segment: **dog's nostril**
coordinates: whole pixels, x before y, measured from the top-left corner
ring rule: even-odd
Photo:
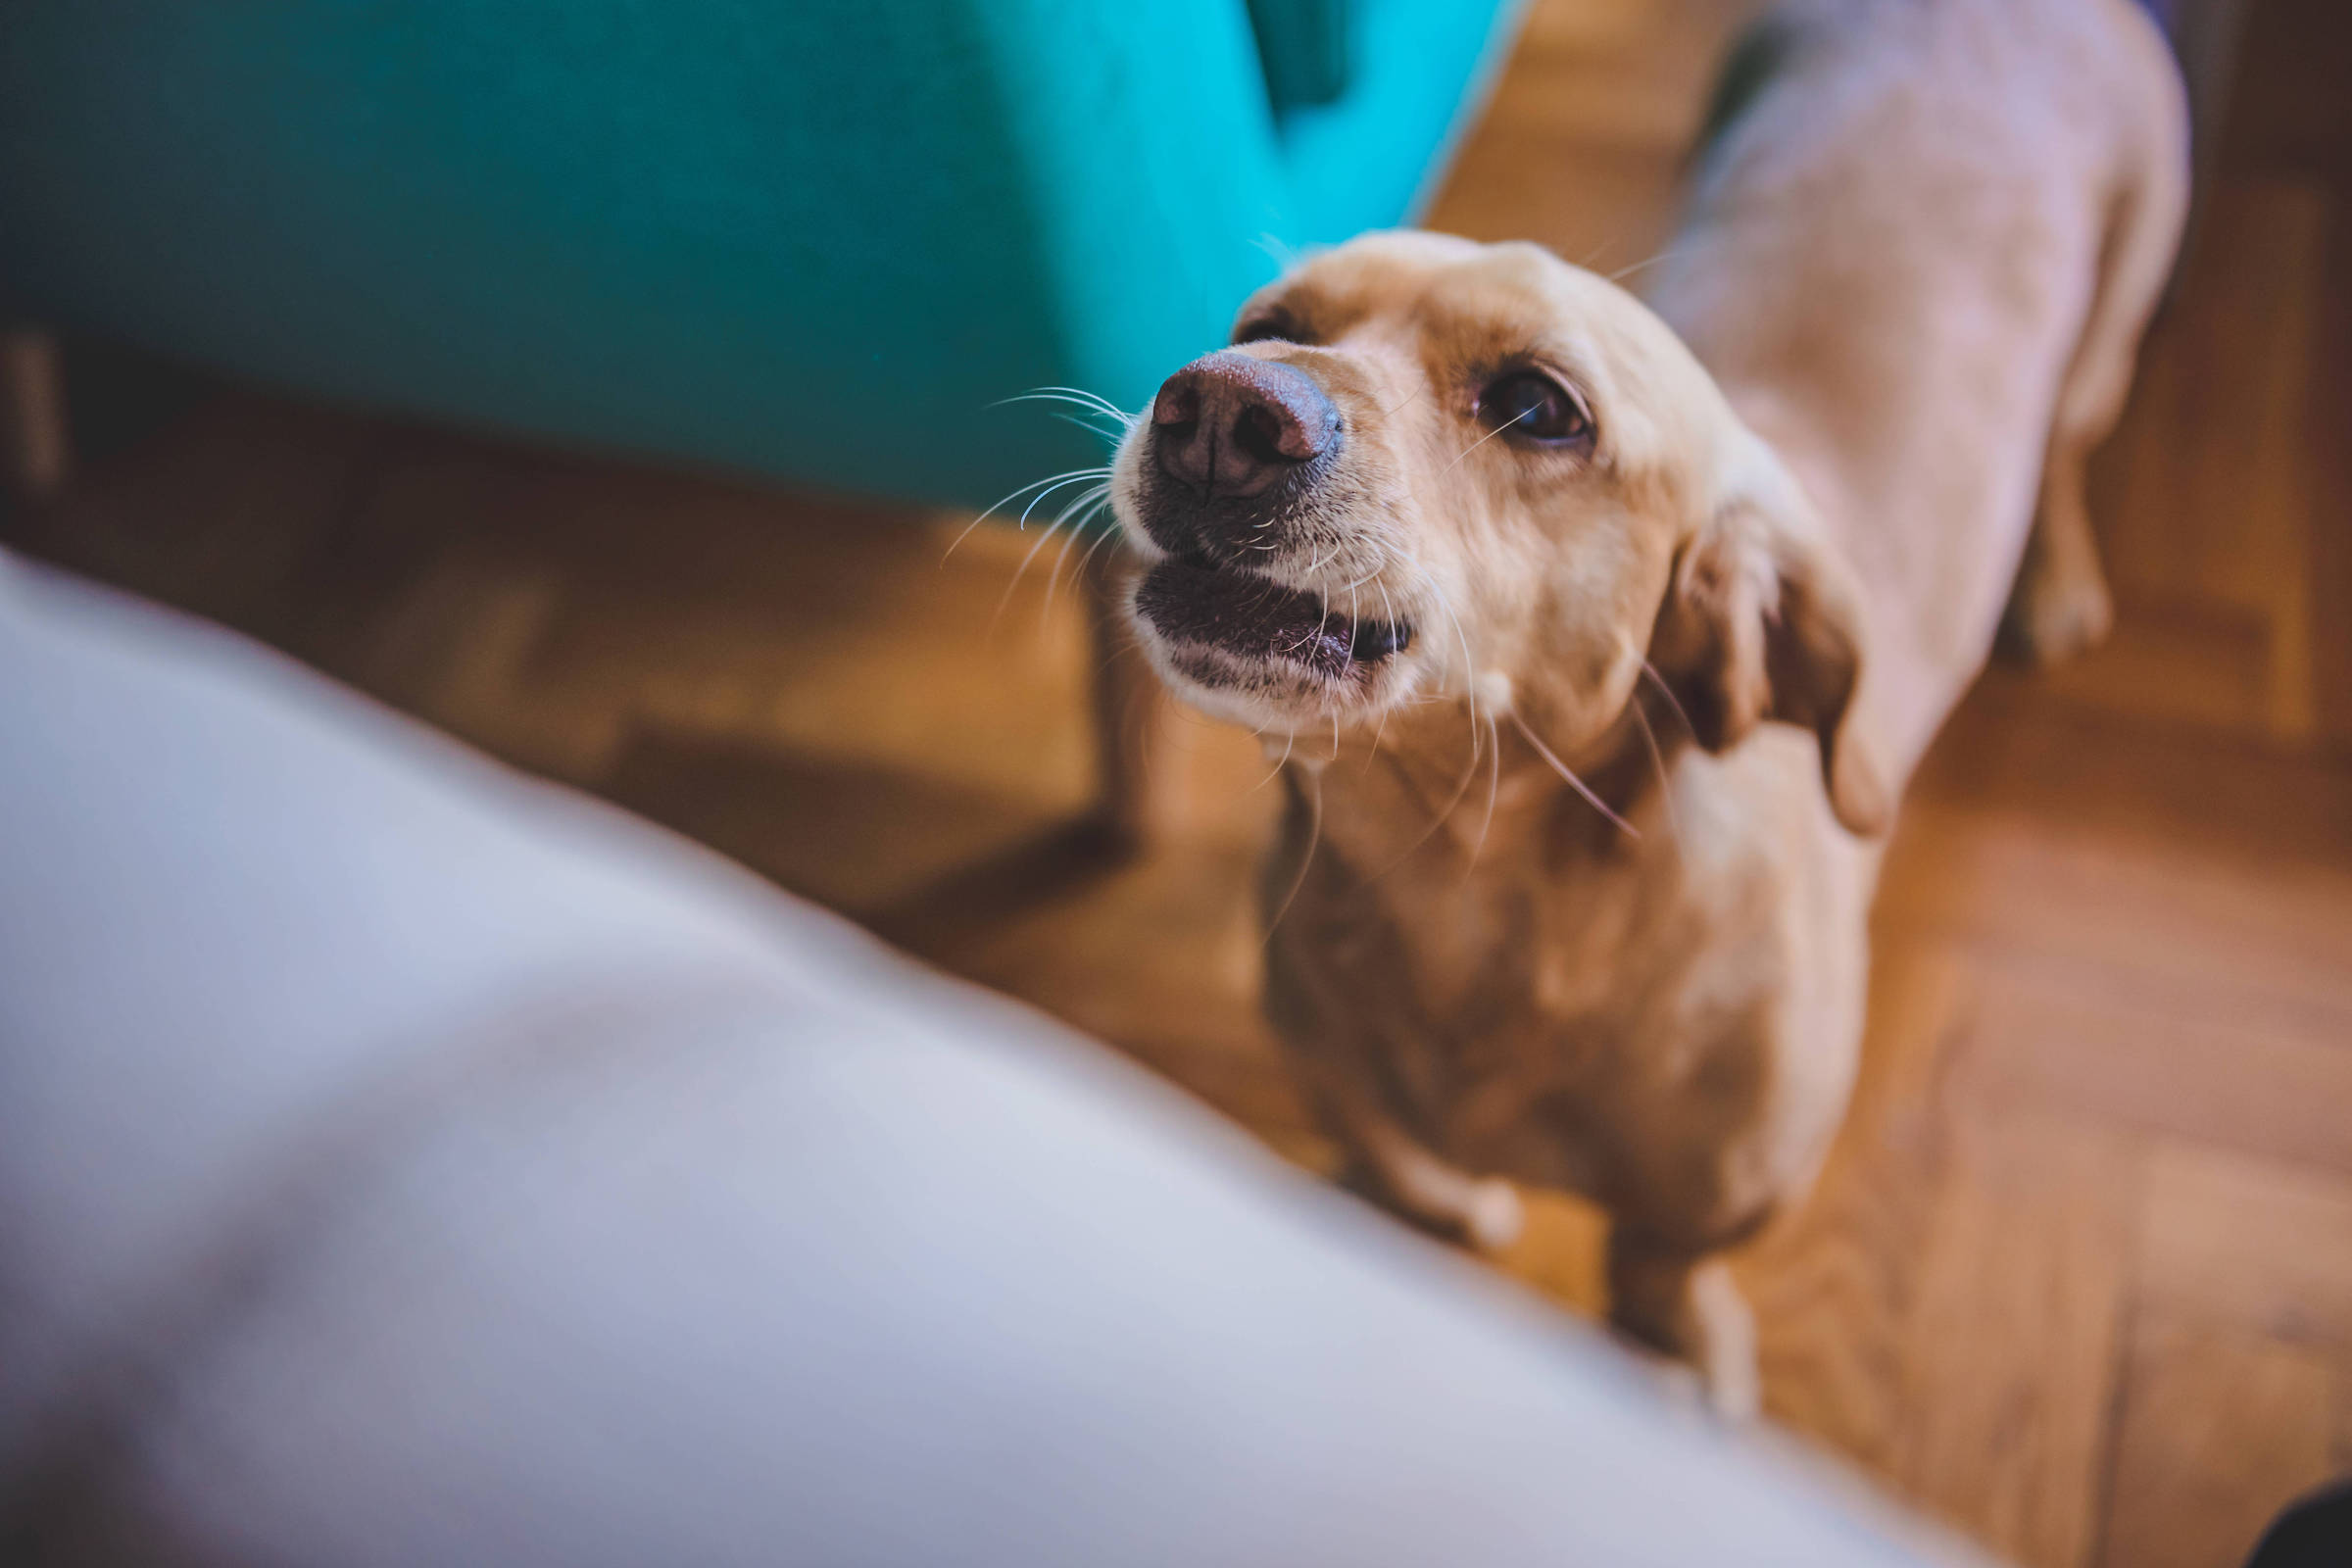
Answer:
[[[1153,403],[1152,421],[1156,426],[1189,426],[1197,423],[1200,410],[1200,397],[1196,387],[1171,378],[1160,390]]]
[[[1235,424],[1233,434],[1236,444],[1251,458],[1262,464],[1272,465],[1295,461],[1282,451],[1284,429],[1274,414],[1262,405],[1244,410]]]

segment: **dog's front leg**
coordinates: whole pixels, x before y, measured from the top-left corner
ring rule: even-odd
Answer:
[[[1316,1095],[1353,1165],[1348,1184],[1416,1224],[1489,1253],[1506,1250],[1518,1240],[1525,1226],[1524,1206],[1515,1186],[1502,1178],[1475,1176],[1450,1163],[1418,1140],[1348,1069],[1320,1060],[1311,1069]]]
[[[1342,1183],[1410,1222],[1490,1254],[1508,1250],[1524,1230],[1525,1210],[1517,1190],[1505,1179],[1473,1175],[1447,1160],[1408,1128],[1387,1102],[1388,1074],[1380,1063],[1379,1024],[1369,1021],[1321,964],[1301,954],[1278,933],[1269,951],[1266,999],[1270,1018],[1288,1045],[1294,1070],[1350,1163]]]
[[[1753,1316],[1721,1255],[1691,1252],[1620,1224],[1612,1231],[1609,1250],[1610,1317],[1615,1326],[1643,1345],[1687,1362],[1697,1370],[1710,1405],[1727,1418],[1747,1419],[1759,1412],[1761,1392]]]

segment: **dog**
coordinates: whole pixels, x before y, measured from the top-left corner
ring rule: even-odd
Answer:
[[[1364,1186],[1406,1218],[1482,1248],[1506,1247],[1521,1225],[1521,1184],[1567,1189],[1608,1210],[1610,1318],[1637,1341],[1693,1364],[1718,1407],[1756,1407],[1754,1327],[1723,1256],[1805,1192],[1842,1116],[1857,1062],[1879,842],[1915,761],[2007,627],[2033,657],[2059,658],[2098,639],[2111,613],[2082,497],[2085,455],[2119,417],[2139,337],[2170,272],[2186,204],[2186,108],[2162,34],[2130,0],[1806,0],[1774,10],[1737,54],[1683,226],[1643,302],[1541,249],[1406,231],[1369,234],[1307,260],[1246,303],[1229,346],[1176,371],[1119,442],[1111,500],[1133,559],[1122,601],[1139,644],[1179,698],[1279,743],[1289,803],[1265,878],[1268,1011]]]

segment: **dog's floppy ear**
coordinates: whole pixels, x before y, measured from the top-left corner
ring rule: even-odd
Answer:
[[[1890,807],[1880,771],[1852,715],[1864,662],[1864,621],[1857,582],[1824,534],[1801,490],[1762,440],[1741,431],[1740,449],[1711,514],[1679,553],[1652,636],[1651,659],[1681,704],[1700,744],[1717,753],[1737,744],[1763,718],[1796,723],[1816,732],[1830,801],[1840,822],[1854,834],[1873,835],[1886,827]]]

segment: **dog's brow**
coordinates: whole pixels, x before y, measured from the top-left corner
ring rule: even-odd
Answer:
[[[1444,357],[1487,367],[1524,359],[1548,365],[1581,381],[1589,380],[1595,361],[1590,344],[1579,334],[1564,330],[1553,312],[1511,301],[1499,310],[1492,305],[1466,310],[1452,300],[1453,291],[1440,286],[1425,293],[1413,305],[1426,340],[1444,352]]]
[[[1530,355],[1558,369],[1589,393],[1596,393],[1603,378],[1595,347],[1581,335],[1564,334],[1555,329],[1538,334],[1532,341],[1529,350]]]
[[[1304,342],[1325,341],[1343,323],[1327,295],[1306,284],[1286,284],[1251,302],[1239,318],[1237,325],[1270,318],[1278,318],[1294,328],[1297,340]]]

